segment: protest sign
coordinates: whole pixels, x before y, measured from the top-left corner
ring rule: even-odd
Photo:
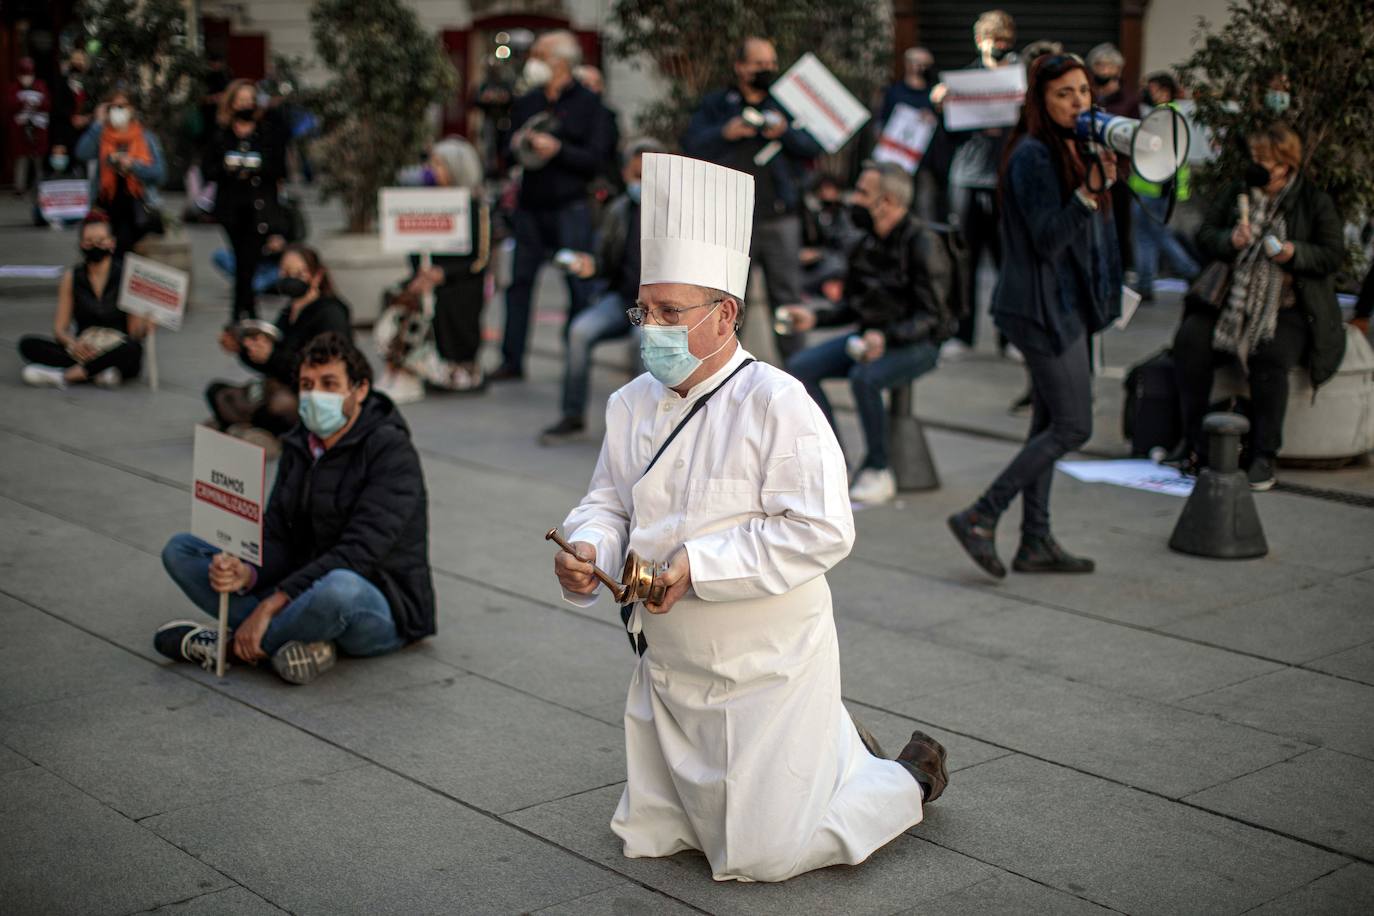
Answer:
[[[185,272],[156,261],[133,254],[126,254],[123,260],[122,276],[117,302],[118,308],[127,313],[147,318],[158,325],[173,330],[179,330],[183,318],[189,284],[189,275]]]
[[[469,254],[472,249],[470,213],[471,195],[467,188],[383,188],[379,194],[379,208],[382,247],[385,252]]]
[[[65,179],[40,182],[38,189],[38,203],[43,218],[52,224],[67,220],[80,220],[86,216],[90,208],[89,191],[89,183],[83,179]]]
[[[195,428],[193,463],[193,494],[191,518],[191,533],[220,550],[260,567],[263,562],[263,517],[266,503],[265,494],[266,461],[264,448],[202,426]],[[228,593],[220,593],[217,675],[223,677],[227,632]]]
[[[873,161],[896,163],[911,175],[916,172],[928,147],[936,126],[936,119],[930,111],[917,109],[905,104],[897,104],[894,109],[877,143],[872,156]]]
[[[1013,126],[1019,118],[1027,87],[1025,69],[1017,64],[993,69],[975,69],[941,72],[941,80],[948,89],[943,101],[944,124],[947,130],[954,131]]]
[[[792,117],[796,126],[805,129],[829,154],[837,153],[869,118],[869,111],[830,72],[812,52],[804,55],[775,82],[770,91],[772,96]]]

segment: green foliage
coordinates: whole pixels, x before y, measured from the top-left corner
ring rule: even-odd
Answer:
[[[1269,78],[1278,73],[1287,78],[1292,106],[1284,116],[1304,139],[1305,174],[1330,193],[1344,218],[1354,222],[1374,211],[1374,7],[1366,0],[1229,0],[1229,21],[1219,32],[1200,20],[1201,46],[1180,70],[1196,99],[1198,121],[1212,129],[1221,145],[1217,161],[1200,176],[1203,193],[1213,193],[1242,174],[1247,156],[1243,137],[1274,119],[1262,102]]]
[[[184,117],[195,107],[202,92],[205,61],[188,32],[186,10],[182,0],[83,0],[79,12],[87,33],[86,47],[92,64],[86,78],[88,91],[98,100],[117,84],[123,83],[130,92],[144,124],[152,128],[168,146],[179,138]]]
[[[398,169],[415,160],[431,136],[427,108],[442,101],[457,88],[457,77],[436,36],[425,29],[412,9],[398,0],[315,0],[310,15],[314,44],[319,58],[335,76],[324,87],[309,94],[310,103],[322,119],[321,136],[315,147],[315,160],[322,175],[324,193],[342,197],[351,231],[366,231],[375,219],[377,191],[391,182]]]
[[[703,94],[734,84],[733,62],[739,41],[750,34],[767,37],[775,42],[782,70],[810,50],[861,100],[869,99],[886,78],[891,59],[892,35],[890,4],[863,0],[614,0],[611,17],[619,34],[611,49],[622,56],[646,55],[669,82],[668,97],[646,108],[638,120],[639,129],[672,144],[680,137]]]

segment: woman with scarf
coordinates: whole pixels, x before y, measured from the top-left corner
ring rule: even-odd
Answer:
[[[1332,377],[1344,356],[1345,336],[1332,278],[1344,257],[1342,223],[1331,198],[1300,172],[1303,143],[1291,127],[1279,122],[1249,137],[1250,162],[1245,179],[1213,204],[1196,236],[1199,248],[1213,263],[1185,298],[1185,314],[1174,339],[1172,351],[1181,398],[1186,440],[1181,457],[1194,468],[1198,464],[1202,420],[1208,409],[1214,367],[1223,361],[1237,360],[1247,374],[1250,391],[1249,481],[1254,490],[1273,488],[1289,391],[1289,371],[1305,362],[1314,388]],[[1229,269],[1229,284],[1203,282]],[[1213,296],[1202,296],[1196,291],[1205,286],[1217,291]],[[1243,196],[1248,214],[1241,214]]]
[[[1113,152],[1079,148],[1074,129],[1078,115],[1093,105],[1088,72],[1082,60],[1072,53],[1041,57],[1032,65],[1022,118],[1012,135],[1002,166],[999,189],[1004,260],[991,311],[999,330],[1022,352],[1032,384],[1033,416],[1026,444],[975,504],[947,519],[956,539],[980,568],[999,579],[1007,573],[996,552],[995,526],[1018,493],[1022,499],[1021,543],[1012,565],[1017,572],[1084,573],[1094,570],[1093,560],[1069,554],[1050,534],[1049,494],[1056,460],[1087,442],[1092,430],[1092,391],[1088,339],[1119,317],[1122,269],[1112,216],[1110,188],[1118,174]]]
[[[127,90],[116,87],[96,110],[97,121],[81,137],[74,152],[78,160],[90,163],[91,200],[107,214],[116,240],[116,253],[123,255],[148,233],[162,231],[157,191],[166,176],[163,153],[154,134],[139,122]]]

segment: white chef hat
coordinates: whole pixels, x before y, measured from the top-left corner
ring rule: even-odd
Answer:
[[[682,283],[719,289],[743,300],[748,280],[754,204],[754,180],[751,175],[707,162],[676,155],[647,152],[642,159],[641,250],[641,284]]]

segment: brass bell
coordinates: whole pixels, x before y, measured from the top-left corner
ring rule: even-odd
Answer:
[[[594,567],[594,574],[611,592],[615,601],[622,605],[644,602],[661,603],[667,588],[658,577],[660,573],[666,572],[666,565],[642,558],[634,551],[630,549],[622,570],[621,581],[617,581],[598,567]],[[546,533],[545,540],[552,540],[564,551],[572,555],[576,555],[570,544],[553,528]]]

